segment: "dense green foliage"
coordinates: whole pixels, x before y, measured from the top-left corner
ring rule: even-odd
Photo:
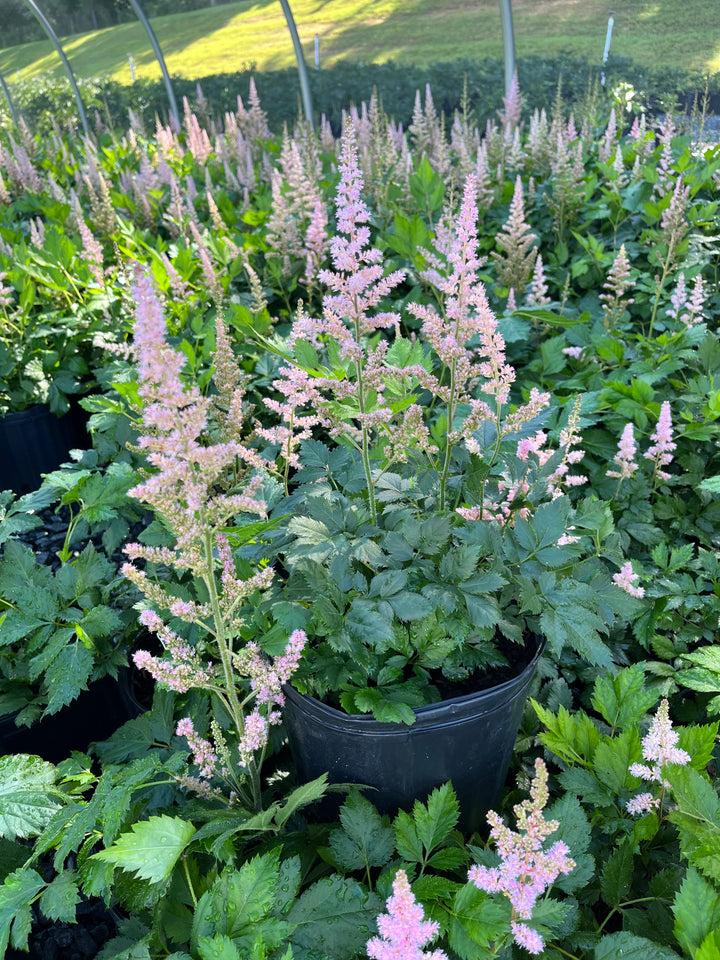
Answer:
[[[503,62],[490,59],[482,61],[457,60],[420,68],[396,63],[368,64],[341,63],[308,73],[316,121],[324,114],[338,133],[343,109],[368,101],[376,89],[386,112],[406,128],[411,120],[416,93],[430,84],[437,109],[449,118],[465,101],[481,127],[492,118],[503,93]],[[219,118],[236,107],[238,95],[246,99],[250,78],[254,79],[272,129],[279,133],[284,124],[292,125],[302,113],[296,68],[279,70],[251,71],[190,79],[175,77],[172,82],[178,104],[186,98],[201,115]],[[703,75],[678,68],[656,67],[651,70],[627,59],[611,57],[605,69],[607,89],[628,83],[621,94],[661,112],[678,102],[689,108],[706,93],[720,97],[720,82],[715,76],[708,87]],[[519,57],[517,65],[521,88],[526,92],[525,109],[530,112],[552,103],[560,86],[567,104],[579,104],[600,83],[600,65],[569,57]],[[123,128],[131,110],[152,129],[156,114],[167,119],[168,107],[166,90],[160,81],[138,80],[133,86],[97,79],[80,81],[82,96],[90,117],[96,116],[99,124]],[[31,128],[47,129],[55,123],[79,126],[76,104],[66,79],[46,76],[13,84],[14,104]],[[10,117],[6,102],[0,98],[0,125],[9,125]]]
[[[103,950],[103,960],[360,960],[399,870],[405,872],[449,960],[526,957],[515,933],[519,918],[541,939],[546,960],[719,960],[720,802],[717,777],[720,673],[716,639],[720,602],[719,148],[664,121],[657,131],[633,97],[603,103],[596,94],[522,116],[516,99],[482,132],[478,110],[440,119],[449,91],[441,86],[412,109],[409,133],[400,133],[375,100],[354,113],[367,228],[356,247],[370,247],[381,292],[372,307],[398,317],[359,329],[354,355],[344,337],[354,306],[337,318],[328,291],[368,294],[367,277],[347,253],[348,215],[337,201],[349,163],[329,127],[273,137],[254,94],[215,128],[187,109],[179,129],[141,125],[83,140],[13,129],[0,153],[0,335],[10,371],[27,357],[43,375],[5,392],[7,406],[86,390],[93,448],[48,476],[38,492],[18,501],[3,493],[0,580],[1,669],[33,716],[71,699],[99,662],[120,662],[114,639],[135,613],[107,559],[140,512],[129,486],[150,479],[175,484],[139,534],[145,624],[164,641],[166,668],[185,656],[199,674],[213,667],[213,629],[228,624],[228,687],[250,701],[257,687],[240,668],[248,642],[271,663],[298,625],[309,631],[303,681],[345,670],[339,705],[407,720],[408,704],[383,701],[383,687],[407,667],[421,681],[434,666],[455,674],[490,665],[501,637],[521,645],[529,628],[549,638],[524,718],[502,810],[508,820],[530,785],[534,814],[558,821],[549,841],[564,843],[573,862],[520,914],[505,894],[467,879],[470,864],[496,872],[506,855],[480,834],[462,836],[452,786],[442,784],[390,818],[352,789],[332,822],[311,821],[328,784],[299,782],[280,732],[258,748],[256,803],[225,787],[228,764],[241,782],[248,768],[227,707],[211,682],[157,685],[151,710],[120,728],[110,740],[54,766],[24,755],[0,759],[0,950],[26,948],[35,906],[47,919],[74,920],[80,894],[101,896],[125,912],[119,936]],[[485,322],[458,345],[460,360],[483,360],[456,397],[444,402],[441,386],[458,382],[422,321],[434,312],[458,313],[449,267],[460,262],[459,224],[470,208],[475,295],[462,309]],[[18,540],[44,505],[61,502],[69,512],[68,534],[55,569],[41,565]],[[223,539],[207,538],[203,578],[197,556],[176,554],[178,515],[205,537],[208,501]],[[268,573],[261,590],[238,593],[223,622],[218,597],[259,568]],[[293,407],[288,368],[323,388]],[[268,520],[233,498],[265,470],[252,492],[265,499]],[[161,313],[159,374],[136,344],[157,335]],[[68,338],[85,350],[76,381],[61,347]],[[152,392],[175,363],[172,397],[164,407]],[[547,397],[515,430],[504,426],[541,393]],[[198,427],[185,446],[163,447],[168,432]],[[355,355],[369,360],[370,386],[361,395]],[[402,415],[422,404],[428,433]],[[550,768],[549,799],[537,791],[544,762]],[[217,348],[225,328],[236,367]],[[316,437],[303,436],[303,418],[315,413]],[[507,395],[482,389],[505,378]],[[411,429],[397,451],[396,425]]]

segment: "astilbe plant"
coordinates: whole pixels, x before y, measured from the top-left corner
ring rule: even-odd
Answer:
[[[152,579],[146,568],[126,562],[122,572],[138,587],[146,600],[139,621],[159,638],[166,652],[160,659],[143,650],[135,654],[136,665],[148,670],[157,681],[180,694],[195,688],[207,692],[222,705],[230,720],[237,753],[233,754],[217,721],[213,723],[213,742],[199,736],[190,717],[180,721],[177,733],[187,738],[200,777],[184,781],[207,795],[215,776],[221,776],[246,805],[257,810],[261,804],[260,769],[271,723],[277,723],[283,699],[281,688],[297,666],[306,638],[300,630],[292,634],[285,653],[272,663],[254,642],[235,648],[243,623],[241,611],[245,600],[271,583],[272,571],[265,566],[244,580],[238,576],[229,541],[223,531],[239,513],[264,517],[265,505],[259,497],[265,464],[257,453],[236,437],[217,443],[208,442],[207,427],[213,401],[201,395],[197,386],[185,386],[180,376],[185,357],[168,346],[162,310],[149,279],[139,272],[135,285],[137,311],[134,335],[140,397],[143,402],[143,427],[138,443],[150,466],[147,477],[129,493],[153,510],[173,535],[170,546],[125,545],[130,559],[173,571],[178,579],[190,574],[200,587],[193,598],[180,597],[170,582]],[[230,412],[235,426],[242,415],[242,384],[233,373],[233,360],[222,323],[218,318],[217,373],[226,422]],[[201,642],[194,646],[165,621],[168,616],[200,633]]]
[[[533,245],[537,238],[528,225],[525,218],[522,182],[518,174],[516,181],[508,219],[497,236],[496,243],[501,252],[492,251],[491,255],[495,263],[499,281],[513,292],[517,299],[524,294],[526,285],[531,277],[538,249]]]
[[[387,913],[381,915],[376,919],[380,936],[371,938],[367,944],[367,956],[373,960],[448,960],[445,952],[440,949],[426,952],[423,948],[438,934],[439,924],[425,919],[422,906],[416,902],[405,871],[401,869],[397,871],[393,884],[393,894],[387,901]]]
[[[535,761],[535,775],[530,786],[530,798],[513,807],[517,823],[517,831],[510,830],[495,811],[490,811],[486,817],[491,828],[490,838],[495,842],[501,863],[496,867],[474,865],[467,876],[478,888],[492,894],[500,893],[509,899],[512,906],[510,929],[513,940],[533,955],[542,954],[545,945],[541,935],[525,921],[532,921],[533,910],[538,900],[561,874],[569,874],[575,867],[575,863],[569,855],[570,851],[564,841],[557,841],[546,849],[545,840],[560,827],[558,821],[545,819],[543,812],[549,798],[547,769],[541,758]]]
[[[596,662],[609,662],[596,630],[609,624],[607,607],[601,621],[594,611],[598,595],[588,581],[597,576],[609,587],[609,577],[592,561],[581,568],[575,561],[585,548],[570,530],[575,520],[569,491],[582,484],[579,400],[567,404],[555,444],[542,426],[551,397],[535,388],[522,392],[480,277],[477,182],[468,175],[458,212],[447,211],[437,224],[432,250],[422,250],[427,295],[405,306],[419,332],[404,338],[391,296],[404,277],[399,271],[384,275],[382,252],[373,247],[352,125],[348,124],[342,148],[336,217],[337,233],[331,243],[332,268],[319,274],[326,291],[321,317],[298,312],[289,340],[269,342],[284,361],[267,406],[282,422],[257,429],[283,462],[287,499],[277,506],[277,516],[293,515],[273,536],[280,563],[288,572],[287,595],[314,635],[315,668],[303,667],[297,679],[302,692],[336,695],[348,712],[373,711],[385,719],[413,721],[411,707],[440,696],[428,671],[438,671],[453,682],[489,665],[504,637],[519,644],[545,631],[559,649],[569,637],[587,650],[588,636],[594,637]],[[525,543],[536,540],[551,549],[539,553],[548,575],[543,580]],[[537,601],[522,607],[516,603],[518,584],[537,592]],[[569,631],[555,630],[566,614],[574,619]],[[541,601],[553,583],[552,613]],[[318,583],[326,594],[316,603]],[[576,615],[586,624],[579,633]]]
[[[643,814],[656,809],[662,811],[664,797],[668,784],[664,776],[664,769],[667,764],[687,765],[692,759],[688,752],[678,747],[679,733],[673,729],[669,714],[669,703],[667,699],[663,699],[647,733],[642,741],[642,755],[646,763],[633,763],[629,769],[631,774],[647,781],[657,783],[659,787],[658,795],[647,792],[636,795],[627,801],[626,808],[632,814]]]

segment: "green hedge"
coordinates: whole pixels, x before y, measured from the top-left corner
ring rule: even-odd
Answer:
[[[343,108],[368,100],[376,88],[387,113],[407,126],[411,118],[416,91],[430,84],[436,108],[449,116],[460,106],[465,84],[474,115],[481,124],[501,105],[503,93],[503,66],[500,60],[462,60],[423,67],[410,67],[393,63],[377,64],[343,63],[319,70],[310,69],[310,82],[316,117],[325,114],[337,133]],[[518,59],[518,74],[527,112],[553,104],[561,77],[564,100],[568,103],[580,101],[599,80],[601,67],[570,57],[548,58],[530,57]],[[678,69],[662,69],[651,71],[625,58],[611,58],[605,68],[607,88],[623,82],[632,86],[646,106],[662,109],[675,100],[691,104],[694,95],[706,89],[720,100],[720,73],[708,78]],[[91,116],[96,110],[103,121],[124,129],[130,108],[152,125],[155,114],[167,117],[167,98],[162,82],[144,80],[128,86],[98,79],[81,82],[82,95]],[[67,81],[46,77],[12,84],[13,101],[31,128],[49,128],[54,123],[77,123],[76,105]],[[251,72],[215,75],[194,80],[173,78],[173,87],[179,104],[185,96],[195,108],[198,101],[198,84],[215,117],[235,108],[238,93],[246,100]],[[299,86],[295,68],[255,74],[259,97],[274,130],[279,131],[284,123],[292,124],[300,113]],[[0,97],[0,124],[10,124],[8,107]]]

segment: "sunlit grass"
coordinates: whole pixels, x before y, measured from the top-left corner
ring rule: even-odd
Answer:
[[[498,0],[293,0],[293,9],[308,63],[314,63],[314,37],[318,35],[321,67],[342,60],[372,62],[391,60],[421,65],[442,60],[503,56]],[[517,55],[555,55],[563,53],[600,61],[610,13],[615,17],[611,52],[646,64],[720,71],[720,51],[708,0],[513,0]],[[278,0],[248,1],[155,19],[153,24],[172,74],[193,77],[254,67],[259,70],[292,66],[295,57]],[[160,73],[147,37],[138,22],[67,38],[63,44],[76,73],[82,77],[108,75],[122,82],[131,82],[128,54],[133,57],[137,77],[158,77]],[[49,40],[0,50],[0,71],[8,79],[62,71]]]

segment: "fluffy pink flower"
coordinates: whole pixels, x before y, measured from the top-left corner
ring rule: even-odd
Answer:
[[[672,453],[676,448],[676,444],[672,441],[672,424],[669,400],[662,403],[656,431],[651,436],[651,440],[655,442],[644,454],[644,458],[655,461],[655,476],[664,480],[670,479],[671,475],[662,469],[671,463],[673,458]]]
[[[490,893],[500,892],[507,896],[513,906],[513,935],[517,943],[532,953],[540,953],[544,946],[541,936],[517,920],[530,920],[537,900],[561,873],[570,873],[576,864],[569,856],[569,849],[559,840],[546,850],[543,845],[547,837],[558,829],[560,823],[544,819],[543,812],[549,796],[547,786],[548,775],[544,762],[538,758],[535,764],[535,775],[530,788],[530,799],[515,806],[518,833],[505,826],[498,814],[491,810],[486,817],[491,826],[490,837],[495,841],[501,860],[499,867],[492,868],[476,865],[470,869],[468,877],[478,888]]]
[[[669,786],[663,776],[663,767],[669,763],[685,765],[691,761],[691,756],[684,750],[678,747],[679,734],[673,729],[669,714],[668,699],[662,699],[648,732],[642,741],[642,755],[647,764],[633,763],[629,769],[630,773],[645,780],[658,783],[665,787]],[[630,799],[626,805],[628,812],[634,815],[646,813],[661,806],[661,799],[646,791]]]
[[[655,798],[651,793],[643,793],[635,796],[627,801],[626,806],[627,811],[632,815],[642,815],[651,811],[659,806],[659,798]]]
[[[628,561],[621,567],[620,571],[613,575],[613,582],[631,596],[639,599],[645,596],[645,592],[644,588],[637,586],[636,583],[639,579],[639,575],[633,572],[632,563]]]
[[[687,752],[676,746],[680,735],[673,729],[669,716],[669,705],[667,699],[663,699],[648,732],[642,741],[642,748],[643,758],[653,765],[632,764],[629,771],[635,776],[651,781],[663,782],[662,775],[662,767],[669,762],[685,766],[692,759]]]
[[[539,933],[525,924],[512,921],[511,928],[515,942],[535,956],[543,952],[544,946],[543,940]]]
[[[190,718],[183,718],[177,723],[176,734],[186,739],[193,755],[193,762],[198,766],[200,778],[204,780],[211,780],[219,761],[211,742],[202,738],[198,735]]]
[[[614,462],[618,465],[619,470],[608,470],[606,474],[609,477],[622,479],[631,477],[638,468],[638,464],[635,462],[636,446],[634,437],[633,424],[628,422],[625,427],[618,445],[618,451],[614,458]]]
[[[426,952],[422,948],[434,938],[438,931],[438,923],[424,919],[422,906],[416,903],[405,870],[398,870],[393,883],[393,894],[386,902],[387,912],[376,919],[380,937],[371,938],[367,944],[367,956],[373,960],[447,960],[446,954],[441,950]]]

